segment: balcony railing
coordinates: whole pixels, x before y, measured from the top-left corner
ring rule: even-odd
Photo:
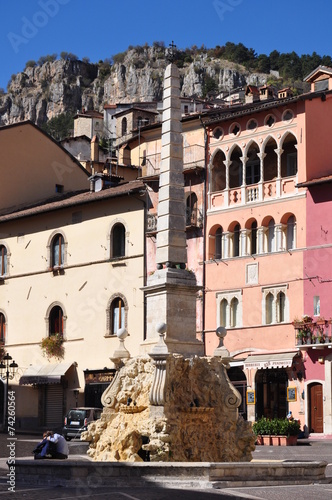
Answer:
[[[275,179],[270,181],[265,181],[255,184],[241,186],[230,188],[225,188],[224,190],[210,193],[210,206],[213,208],[227,208],[235,205],[239,206],[274,200],[293,195],[298,192],[296,186],[297,179],[296,175],[291,177]]]
[[[332,348],[332,320],[317,320],[316,322],[304,321],[297,322],[293,322],[295,330],[295,342],[297,346],[310,347],[317,348],[322,347],[326,345],[330,348]]]
[[[157,231],[157,214],[149,214],[148,212],[147,216],[146,227],[146,233],[153,234],[155,234]]]
[[[203,224],[203,215],[201,210],[197,209],[193,209],[186,207],[186,227],[189,228],[202,228]],[[146,222],[146,233],[152,235],[157,233],[157,214],[149,214],[148,212]]]
[[[194,208],[187,207],[186,210],[186,227],[200,227],[200,229],[203,225],[203,216],[201,210]]]

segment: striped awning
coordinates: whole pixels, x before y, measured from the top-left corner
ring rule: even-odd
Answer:
[[[244,368],[250,369],[253,368],[262,369],[283,368],[287,368],[292,366],[295,355],[299,355],[298,351],[291,351],[293,352],[273,353],[256,354],[248,356],[244,363]]]
[[[19,381],[20,385],[26,385],[49,384],[57,384],[61,382],[61,377],[64,376],[69,369],[74,363],[57,363],[59,364],[35,365],[30,365],[25,372],[21,377]]]

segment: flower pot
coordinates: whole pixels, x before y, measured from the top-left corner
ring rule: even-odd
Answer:
[[[280,436],[273,436],[272,434],[271,438],[271,442],[272,446],[279,446],[280,442]]]
[[[288,436],[287,439],[287,446],[296,446],[297,444],[297,436]]]
[[[256,445],[262,445],[264,444],[263,440],[263,436],[261,435],[257,435],[256,440]]]
[[[279,436],[279,445],[282,446],[287,446],[287,436]]]
[[[265,435],[261,437],[263,438],[263,444],[266,445],[270,445],[271,443],[271,436],[269,435]]]

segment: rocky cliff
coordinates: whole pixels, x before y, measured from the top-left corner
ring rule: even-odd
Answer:
[[[51,118],[62,113],[74,114],[81,108],[102,110],[105,103],[135,102],[142,101],[161,101],[162,95],[163,72],[166,65],[164,48],[140,47],[140,50],[132,49],[115,57],[112,65],[105,62],[96,64],[75,60],[57,60],[39,65],[26,67],[24,71],[13,76],[8,86],[8,92],[0,97],[0,126],[28,119],[39,125],[41,125]],[[227,90],[249,84],[264,84],[268,75],[250,73],[240,66],[220,59],[208,58],[206,54],[200,54],[190,62],[185,62],[180,69],[182,95],[190,96],[195,94],[200,97],[205,94],[208,82],[213,83],[216,89]]]

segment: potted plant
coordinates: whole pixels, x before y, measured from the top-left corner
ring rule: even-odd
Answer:
[[[298,329],[297,332],[296,336],[297,342],[298,345],[302,345],[306,339],[307,338],[307,334],[305,330],[301,329]]]
[[[293,446],[297,444],[297,438],[300,431],[300,423],[299,421],[294,419],[295,420],[288,420],[288,425],[286,429],[287,431],[287,445],[289,446]]]
[[[253,431],[255,434],[257,438],[257,444],[270,445],[271,441],[271,421],[265,417],[263,417],[256,421],[253,425]]]
[[[42,339],[41,346],[44,355],[49,359],[54,357],[60,360],[64,358],[64,345],[63,347],[64,340],[62,334],[58,333],[54,333],[49,336]]]
[[[282,419],[274,418],[276,419],[268,419],[263,417],[253,424],[253,430],[257,437],[256,444],[289,445],[296,445],[297,441],[297,437],[300,430],[300,422],[294,419],[290,420],[286,418]]]

